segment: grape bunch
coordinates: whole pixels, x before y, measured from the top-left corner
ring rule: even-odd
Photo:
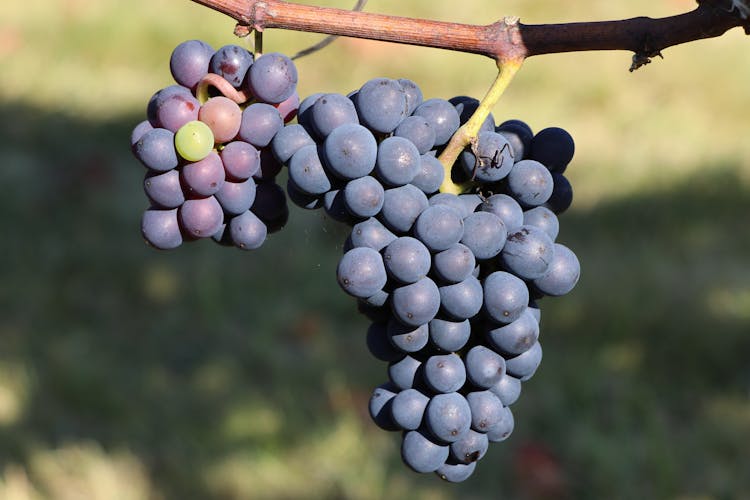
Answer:
[[[455,132],[479,106],[476,98],[424,99],[418,86],[412,81],[375,78],[350,94],[315,94],[301,101],[297,124],[287,125],[270,144],[276,157],[288,167],[287,193],[292,201],[305,209],[323,208],[329,216],[352,227],[337,269],[337,281],[345,292],[357,299],[361,311],[373,321],[367,332],[367,344],[373,356],[388,363],[388,381],[374,390],[368,407],[374,422],[383,429],[402,432],[401,458],[413,470],[421,473],[434,472],[447,481],[458,482],[470,477],[491,442],[505,441],[515,426],[510,406],[519,398],[522,383],[532,378],[541,360],[539,298],[567,294],[578,281],[581,266],[572,250],[556,241],[559,229],[558,217],[572,202],[572,188],[563,174],[573,155],[574,143],[568,132],[552,126],[535,134],[526,123],[513,119],[496,126],[491,115],[483,124],[475,142],[462,153],[450,172],[452,181],[472,186],[467,194],[439,193],[446,172],[437,157]]]
[[[151,206],[144,212],[141,222],[142,235],[148,244],[159,249],[173,249],[188,241],[210,238],[219,243],[249,250],[260,247],[269,233],[280,229],[288,218],[288,208],[284,190],[274,181],[282,166],[271,153],[269,145],[276,134],[296,115],[299,99],[296,89],[297,71],[289,57],[278,53],[271,53],[255,58],[251,52],[237,45],[227,45],[215,51],[203,41],[191,40],[179,44],[170,55],[170,69],[176,83],[153,94],[147,106],[147,118],[135,127],[131,136],[132,153],[147,169],[143,188]]]

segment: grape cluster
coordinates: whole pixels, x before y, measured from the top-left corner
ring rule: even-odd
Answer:
[[[580,265],[573,251],[556,241],[559,230],[558,217],[572,202],[572,188],[563,174],[575,151],[571,136],[561,128],[548,128],[534,134],[526,123],[513,119],[496,126],[492,115],[485,121],[475,143],[464,151],[450,172],[454,182],[472,182],[476,192],[458,195],[438,192],[446,174],[437,156],[462,123],[467,121],[479,104],[475,98],[424,99],[418,86],[411,81],[376,78],[350,94],[316,94],[301,101],[297,124],[285,127],[270,144],[276,156],[289,167],[287,191],[291,200],[304,208],[323,208],[330,217],[353,226],[336,272],[341,289],[358,300],[361,310],[373,321],[366,336],[369,349],[376,358],[388,362],[388,381],[374,390],[369,407],[374,422],[385,430],[402,431],[402,459],[418,473],[434,472],[452,483],[467,479],[492,442],[505,441],[515,426],[510,406],[518,399],[522,383],[533,376],[543,356],[539,336],[540,311],[536,301],[544,296],[560,296],[570,291],[579,279]]]
[[[283,189],[274,181],[282,166],[271,153],[269,145],[277,133],[296,115],[299,99],[296,89],[297,71],[291,60],[282,54],[270,53],[256,59],[248,50],[236,45],[227,45],[215,51],[203,41],[191,40],[179,44],[170,55],[170,69],[176,83],[153,94],[147,106],[147,119],[137,125],[130,136],[133,154],[147,169],[144,181],[144,191],[151,205],[142,215],[141,230],[146,242],[159,249],[173,249],[188,241],[205,238],[244,249],[255,249],[262,245],[268,234],[283,226],[288,216],[286,196]]]

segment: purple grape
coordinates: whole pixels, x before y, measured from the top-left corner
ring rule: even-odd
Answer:
[[[141,233],[147,243],[156,248],[165,250],[179,247],[183,241],[178,221],[177,209],[156,209],[152,208],[145,211],[142,217],[141,224]]]
[[[418,217],[429,205],[426,195],[416,187],[410,184],[395,188],[387,189],[385,193],[384,205],[381,211],[380,217],[382,221],[388,228],[397,233],[404,234],[409,232]]]
[[[472,418],[472,422],[471,426],[473,430],[486,433],[491,428],[500,423],[505,415],[503,409],[503,405],[499,398],[489,390],[477,391],[469,393],[465,396],[471,410]]]
[[[500,442],[506,440],[512,433],[514,429],[514,417],[512,412],[509,407],[505,406],[503,410],[504,415],[501,421],[491,428],[489,430],[487,434],[488,440],[491,442]]]
[[[448,443],[454,442],[460,439],[469,431],[471,424],[471,411],[468,403],[464,396],[456,392],[444,394],[439,394],[433,397],[428,404],[425,413],[425,422],[427,427],[432,434],[441,441]]]
[[[482,182],[496,182],[508,176],[514,165],[513,150],[504,136],[493,131],[481,131],[471,149],[461,153],[460,162],[465,172],[469,178]]]
[[[345,253],[338,264],[337,277],[339,284],[345,292],[355,297],[364,298],[370,297],[385,286],[387,278],[382,256],[376,251],[366,247],[357,247]]]
[[[374,423],[384,430],[390,431],[397,430],[397,426],[393,422],[390,415],[392,401],[398,390],[391,384],[386,383],[376,388],[373,392],[370,399],[368,407],[370,415]]]
[[[141,136],[134,146],[134,155],[144,166],[155,171],[164,172],[172,169],[178,167],[178,160],[176,151],[174,145],[174,133],[166,129],[160,128],[154,128]]]
[[[402,78],[397,80],[406,95],[407,105],[407,115],[411,115],[414,111],[423,101],[423,95],[421,90],[417,84],[409,79]]]
[[[540,278],[547,272],[554,257],[554,244],[545,231],[534,226],[525,225],[515,232],[508,234],[506,243],[501,253],[501,259],[506,268],[521,278],[529,280]]]
[[[459,320],[467,319],[473,317],[481,310],[483,298],[483,290],[482,286],[477,278],[470,276],[464,280],[458,283],[446,285],[439,288],[442,311],[448,316],[454,319]]]
[[[558,215],[566,211],[571,205],[573,197],[573,192],[572,187],[568,179],[563,174],[557,173],[553,173],[552,175],[554,187],[550,197],[544,205]]]
[[[450,444],[450,454],[453,459],[460,463],[469,464],[479,461],[487,452],[489,443],[486,434],[474,431],[470,429],[462,438]]]
[[[425,193],[430,194],[435,193],[440,187],[444,179],[445,173],[444,167],[436,157],[428,154],[421,155],[420,166],[420,170],[410,183],[417,187]]]
[[[190,89],[181,85],[172,85],[159,90],[154,94],[153,94],[148,103],[147,108],[147,118],[150,124],[154,127],[160,127],[157,116],[157,110],[161,105],[164,100],[174,94],[181,93],[190,96],[192,96]]]
[[[221,207],[215,197],[210,196],[205,198],[186,200],[179,210],[179,219],[182,227],[187,234],[194,238],[212,237],[221,227],[223,220],[223,212]]]
[[[404,356],[403,352],[396,349],[390,341],[387,331],[386,324],[381,322],[373,322],[369,327],[367,333],[366,342],[369,352],[378,360],[390,363],[399,360]]]
[[[135,145],[142,136],[147,132],[154,128],[148,120],[144,120],[135,126],[131,133],[131,148],[134,152],[135,148]]]
[[[486,260],[494,257],[500,253],[506,243],[507,231],[504,224],[500,218],[492,213],[479,211],[472,213],[464,219],[464,232],[460,242],[469,248],[474,254],[477,260]]]
[[[403,462],[414,471],[420,473],[434,472],[444,465],[449,453],[449,446],[438,444],[429,438],[421,431],[417,430],[405,432],[403,437],[401,449],[401,454]]]
[[[550,238],[554,242],[558,235],[559,231],[559,221],[555,214],[549,209],[543,206],[538,206],[523,213],[523,225],[531,225],[543,230]]]
[[[464,124],[469,121],[469,120],[479,107],[480,101],[476,98],[465,96],[457,96],[449,100],[454,106],[459,115],[460,123]],[[481,131],[495,131],[495,124],[493,115],[490,113],[482,124],[480,130]]]
[[[266,239],[268,231],[266,224],[257,216],[253,212],[249,210],[232,218],[229,224],[230,236],[233,243],[239,248],[245,250],[250,250],[259,248]]]
[[[422,363],[415,358],[407,354],[398,360],[390,363],[388,367],[388,372],[389,380],[397,387],[402,390],[413,388],[418,378],[418,373]]]
[[[407,430],[415,430],[419,428],[421,424],[425,410],[430,398],[419,391],[415,389],[407,389],[399,392],[392,400],[391,409],[391,415],[395,424],[402,429]]]
[[[489,388],[501,401],[505,406],[509,406],[516,402],[520,396],[522,383],[519,379],[510,375],[506,372],[502,378],[493,386]]]
[[[165,172],[148,171],[144,180],[144,190],[150,201],[158,207],[167,209],[178,208],[185,200],[184,194],[180,182],[180,176],[177,170],[173,169]]]
[[[540,342],[537,341],[532,347],[521,354],[512,358],[506,359],[506,367],[507,373],[519,379],[523,382],[531,378],[535,373],[540,364],[542,357],[542,348]]]
[[[201,197],[206,197],[217,193],[223,185],[225,180],[225,172],[223,164],[219,156],[216,152],[212,152],[203,159],[197,162],[188,163],[183,166],[181,170],[181,178],[190,195]]]
[[[308,195],[321,195],[331,190],[332,186],[331,182],[321,162],[318,151],[318,146],[313,144],[301,148],[294,154],[289,162],[289,178],[293,181],[295,186]]]
[[[434,205],[427,208],[420,214],[415,223],[413,228],[414,234],[431,252],[440,252],[449,249],[458,243],[462,238],[464,231],[464,224],[462,219],[455,211],[448,207],[443,205]]]
[[[569,293],[576,285],[580,277],[580,263],[574,252],[564,245],[555,243],[554,248],[554,257],[546,273],[541,277],[533,280],[533,284],[536,289],[549,296],[560,296]]]
[[[466,370],[462,358],[454,353],[443,355],[437,355],[431,356],[425,361],[423,374],[424,380],[432,391],[440,393],[452,393],[461,389],[466,381]]]
[[[254,103],[247,107],[242,112],[242,116],[241,123],[238,135],[243,140],[259,148],[261,148],[269,145],[276,134],[283,126],[283,120],[278,110],[274,106],[264,103]]]
[[[440,307],[440,294],[437,286],[430,278],[424,278],[414,283],[399,287],[394,290],[392,294],[392,307],[394,315],[399,321],[407,325],[418,326],[427,323],[435,317]]]
[[[211,58],[209,64],[209,71],[218,75],[225,79],[236,88],[239,88],[245,80],[247,72],[252,64],[254,59],[252,54],[244,48],[237,45],[225,45],[216,51]]]
[[[519,318],[509,324],[488,329],[487,334],[487,338],[492,347],[505,355],[509,355],[514,356],[522,353],[529,349],[537,341],[539,334],[539,325],[527,306]]]
[[[457,283],[465,280],[471,275],[476,266],[476,261],[473,252],[465,245],[458,243],[447,249],[434,255],[433,260],[433,266],[434,274],[443,281],[450,283]]]
[[[246,180],[258,173],[260,169],[260,152],[249,143],[242,141],[234,141],[227,144],[221,149],[220,156],[225,169],[226,179],[235,182]]]
[[[225,181],[220,189],[215,196],[226,214],[237,215],[241,214],[249,210],[254,203],[256,192],[256,185],[254,179],[248,179],[244,181],[236,182]]]
[[[175,80],[180,84],[191,89],[195,87],[204,76],[208,73],[209,67],[209,63],[214,52],[212,48],[205,42],[198,40],[190,40],[181,43],[174,49],[170,57],[170,71]]]
[[[281,103],[287,99],[295,92],[298,78],[296,67],[290,58],[280,53],[267,53],[258,58],[250,67],[247,73],[247,82],[249,91],[260,101],[271,104]]]
[[[436,318],[429,322],[429,334],[432,344],[440,350],[452,352],[457,351],[463,348],[469,340],[471,333],[471,325],[468,319],[460,322]]]
[[[191,121],[197,120],[199,112],[201,106],[199,101],[191,95],[183,92],[176,92],[158,101],[156,109],[156,121],[159,127],[167,129],[175,133],[184,125]]]
[[[345,96],[340,94],[330,93],[322,96],[318,99],[310,109],[310,122],[317,135],[322,139],[326,138],[330,134],[337,128],[345,124],[359,124],[357,112],[351,100]]]
[[[504,136],[513,149],[515,161],[519,161],[527,156],[530,150],[532,140],[534,135],[532,130],[526,123],[519,120],[508,120],[496,127],[495,131]]]
[[[271,143],[271,149],[276,160],[285,165],[297,151],[305,146],[314,145],[315,141],[311,137],[304,127],[298,124],[292,124],[281,128],[276,134]]]
[[[370,218],[353,226],[349,239],[350,243],[353,248],[360,247],[368,247],[380,251],[397,238],[397,237],[375,218]]]
[[[429,332],[427,324],[416,327],[404,325],[393,319],[388,322],[387,330],[391,343],[399,350],[406,353],[418,352],[425,347],[429,339]]]
[[[434,146],[435,142],[435,132],[427,120],[419,116],[407,116],[399,125],[395,130],[394,135],[408,140],[413,143],[421,155],[428,153]]]
[[[497,384],[506,371],[506,366],[504,358],[492,350],[481,345],[477,345],[468,351],[465,360],[467,375],[468,378],[475,386],[483,388],[489,388]]]
[[[286,223],[288,219],[289,213],[285,192],[279,185],[274,182],[268,181],[256,183],[256,193],[255,200],[251,209],[254,214],[266,225],[269,233],[272,233],[281,229]]]
[[[478,210],[492,213],[498,216],[504,223],[507,232],[514,232],[520,228],[524,223],[524,213],[522,208],[514,198],[505,194],[495,194],[485,199]]]
[[[549,127],[540,131],[533,137],[530,148],[529,157],[543,164],[552,172],[563,173],[574,156],[575,150],[574,140],[567,131],[558,127]]]

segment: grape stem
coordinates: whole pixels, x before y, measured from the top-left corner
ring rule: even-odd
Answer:
[[[221,76],[213,73],[209,73],[199,81],[196,90],[196,97],[201,104],[205,103],[209,98],[208,90],[209,86],[216,88],[221,94],[238,104],[242,104],[248,101],[250,97],[244,90],[237,90],[234,86]]]
[[[473,114],[468,121],[455,132],[439,157],[445,173],[444,180],[439,191],[458,195],[467,190],[472,182],[456,184],[451,178],[452,168],[458,157],[465,147],[471,144],[476,138],[484,122],[523,64],[523,58],[515,58],[498,62],[498,72],[497,77]]]

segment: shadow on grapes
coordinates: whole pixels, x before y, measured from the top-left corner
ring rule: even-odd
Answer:
[[[492,498],[501,494],[510,498],[654,498],[695,493],[736,496],[750,494],[748,455],[743,447],[750,437],[750,373],[746,357],[750,349],[750,278],[747,263],[750,235],[745,229],[750,193],[729,164],[720,174],[600,205],[586,212],[573,209],[561,217],[560,241],[574,249],[582,262],[583,278],[569,297],[541,300],[544,362],[515,405],[516,435],[492,448],[472,479],[458,486],[442,485],[437,478],[412,474],[400,462],[396,438],[374,428],[365,409],[372,388],[386,379],[385,365],[368,355],[364,342],[367,321],[335,282],[335,269],[347,231],[321,214],[292,208],[290,223],[255,252],[245,252],[204,241],[186,244],[171,253],[147,249],[139,235],[140,212],[147,206],[141,187],[143,169],[131,156],[126,143],[137,117],[99,123],[6,103],[0,109],[9,119],[1,124],[4,196],[0,200],[5,226],[0,337],[0,489],[25,477],[31,490],[51,497],[66,489],[108,487],[133,492],[133,498]]]

